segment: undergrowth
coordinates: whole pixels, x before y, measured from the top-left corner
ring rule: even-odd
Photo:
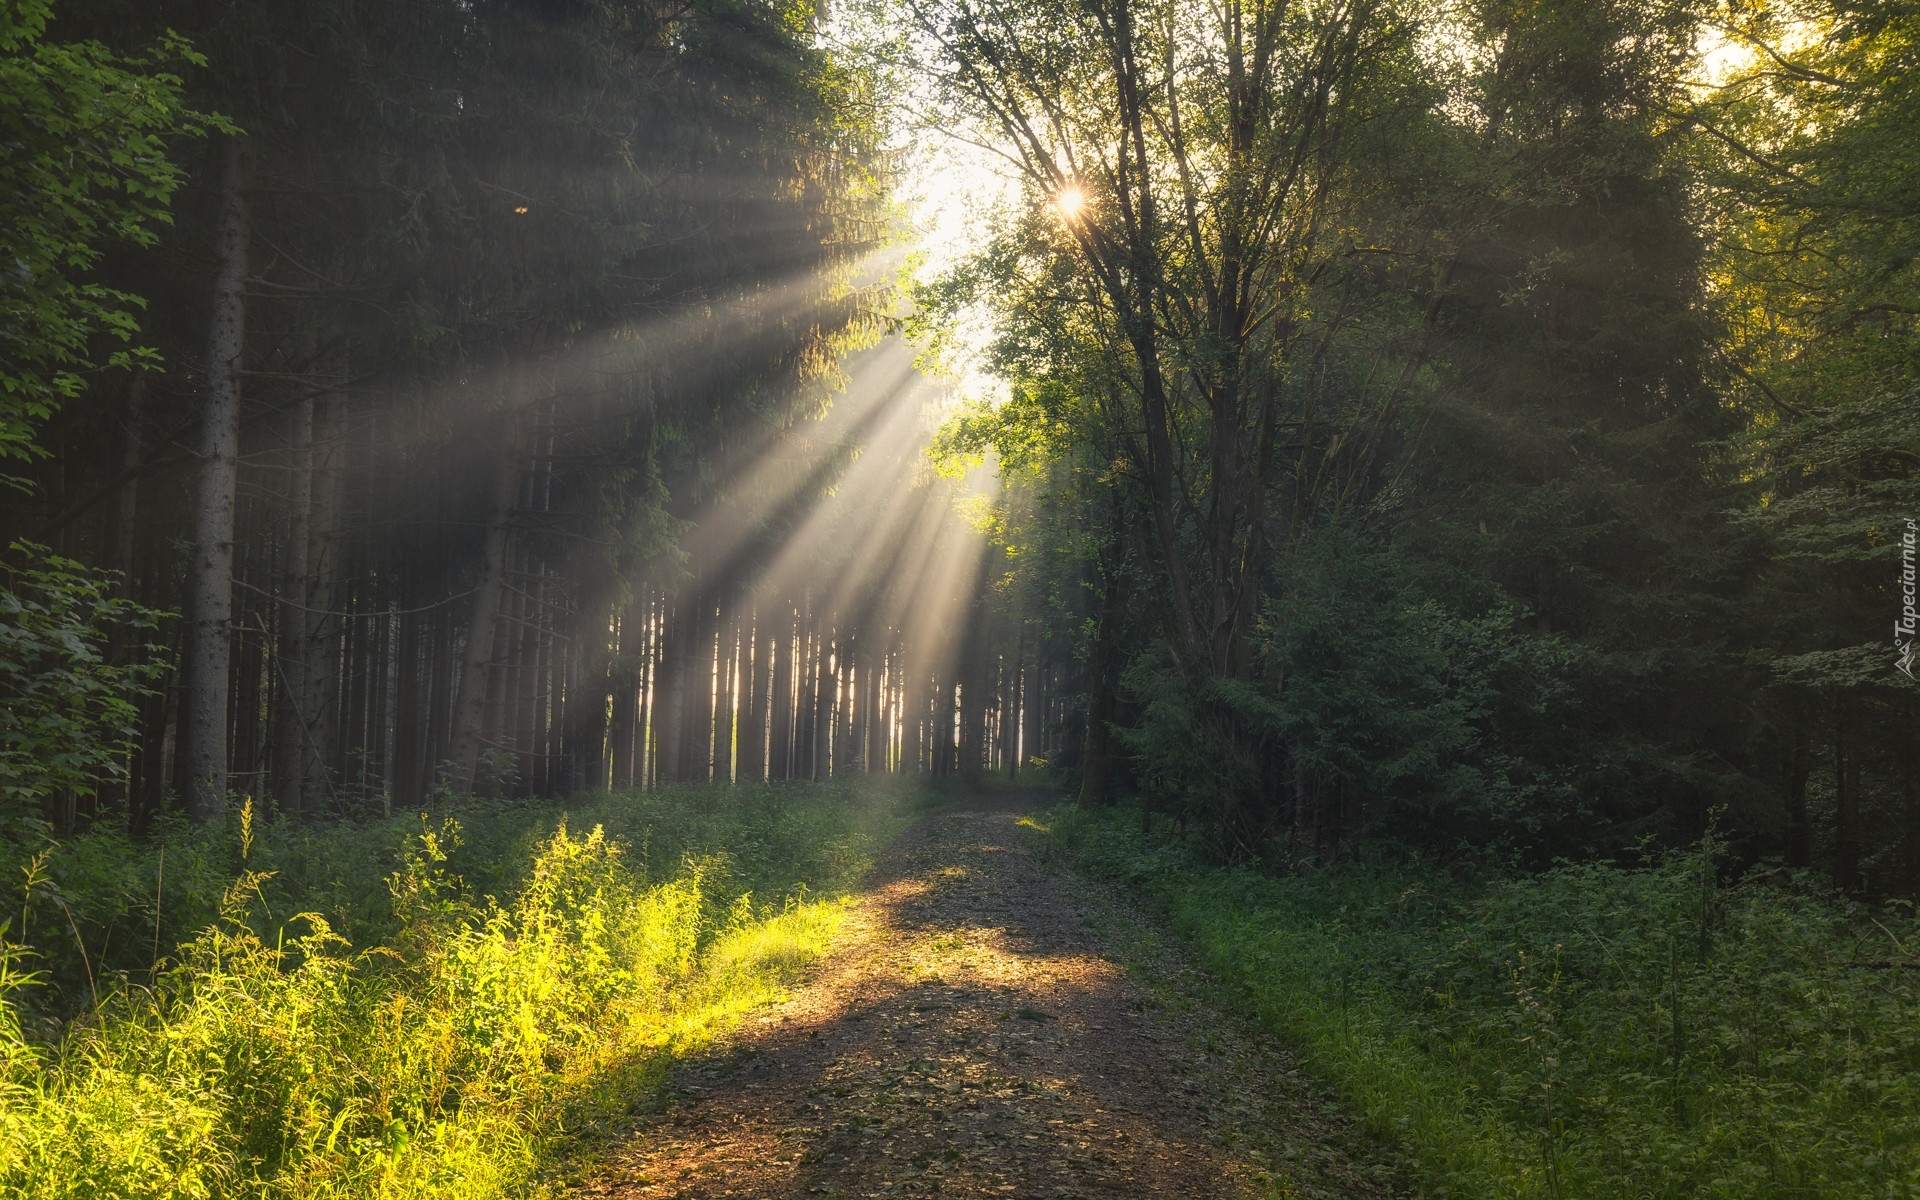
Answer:
[[[614,1120],[657,1089],[669,1063],[722,1035],[747,1010],[777,998],[802,966],[824,952],[844,913],[844,895],[902,819],[899,798],[841,787],[793,786],[744,789],[682,788],[609,797],[585,806],[494,805],[378,823],[320,828],[254,821],[249,807],[222,829],[169,828],[150,843],[104,829],[22,861],[20,922],[37,944],[3,943],[0,968],[0,1194],[42,1197],[490,1197],[539,1191],[542,1169],[583,1127]],[[62,1022],[60,1011],[84,987],[87,1007]],[[155,917],[163,957],[151,953]]]
[[[1076,865],[1142,889],[1193,946],[1230,1001],[1266,1021],[1380,1133],[1407,1149],[1439,1194],[1481,1197],[1867,1198],[1920,1195],[1920,929],[1910,917],[1849,904],[1784,871],[1731,884],[1716,877],[1712,845],[1633,868],[1580,864],[1521,879],[1459,878],[1419,863],[1353,863],[1290,875],[1208,866],[1175,839],[1140,834],[1138,813],[1060,811],[1049,823],[1050,843]]]

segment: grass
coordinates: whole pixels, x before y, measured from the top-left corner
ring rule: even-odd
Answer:
[[[1262,1018],[1381,1135],[1404,1147],[1438,1195],[1482,1197],[1868,1198],[1920,1195],[1920,965],[1912,953],[1920,933],[1910,916],[1851,905],[1784,871],[1731,888],[1715,877],[1710,847],[1632,868],[1576,865],[1521,879],[1458,878],[1422,864],[1354,863],[1290,876],[1208,866],[1175,839],[1140,834],[1137,812],[1060,812],[1048,824],[1051,844],[1081,868],[1143,890],[1220,982],[1227,1001]]]
[[[7,942],[0,967],[0,1192],[41,1197],[475,1197],[538,1193],[555,1156],[657,1092],[671,1063],[723,1037],[744,1013],[781,996],[803,966],[825,953],[845,913],[844,896],[903,819],[900,797],[798,785],[747,789],[686,788],[609,797],[566,813],[550,806],[491,805],[432,817],[323,828],[253,822],[249,810],[223,829],[166,829],[164,840],[139,844],[106,829],[22,863],[22,926],[46,936],[46,954]],[[147,939],[157,917],[166,958],[156,963]],[[98,990],[101,999],[62,1021],[62,1009]],[[48,971],[48,987],[34,987],[33,967]]]

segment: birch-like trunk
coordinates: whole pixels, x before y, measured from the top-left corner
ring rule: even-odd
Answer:
[[[791,778],[793,762],[793,708],[795,623],[791,607],[783,602],[776,611],[777,615],[769,641],[773,664],[772,681],[769,698],[769,741],[768,778],[779,782]]]
[[[252,152],[245,139],[231,138],[224,143],[215,242],[216,269],[208,347],[206,408],[203,415],[194,545],[187,591],[188,618],[183,663],[189,684],[183,718],[189,813],[199,822],[216,818],[226,810],[228,783],[228,707],[241,361],[245,346],[245,287],[250,219],[248,192]]]

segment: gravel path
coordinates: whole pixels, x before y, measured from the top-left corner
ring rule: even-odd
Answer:
[[[1153,923],[1108,889],[1045,867],[1012,812],[986,809],[931,816],[904,835],[884,856],[840,950],[792,1000],[763,1011],[726,1052],[680,1071],[670,1101],[580,1185],[575,1195],[631,1198],[987,1196],[1364,1197],[1393,1195],[1391,1164],[1376,1159],[1336,1110],[1298,1076],[1283,1052],[1205,1002],[1206,985]]]

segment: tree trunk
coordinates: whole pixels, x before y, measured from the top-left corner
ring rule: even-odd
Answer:
[[[147,381],[144,371],[136,369],[129,380],[125,432],[119,466],[126,479],[118,491],[113,540],[113,563],[120,597],[136,598],[138,490],[137,472],[144,452],[144,412]],[[124,765],[124,778],[112,783],[101,799],[119,801],[136,825],[141,821],[135,804],[140,758],[140,743],[137,739]],[[115,663],[128,663],[132,649],[127,631],[116,626],[110,634],[111,657]]]
[[[769,641],[772,657],[772,683],[768,699],[769,717],[768,777],[777,782],[791,778],[791,760],[793,701],[793,662],[794,624],[790,607],[781,604]]]
[[[958,700],[960,719],[958,739],[958,774],[968,785],[978,785],[986,765],[985,729],[991,692],[985,655],[984,615],[976,609],[971,615],[962,654],[961,685]]]
[[[1786,777],[1788,826],[1786,852],[1787,866],[1804,869],[1811,866],[1812,854],[1811,824],[1807,800],[1807,789],[1812,763],[1811,741],[1804,722],[1795,720],[1785,773]]]
[[[706,782],[711,779],[715,706],[716,661],[718,637],[714,598],[708,594],[696,598],[685,625],[689,637],[680,648],[687,661],[683,677],[683,720],[682,779],[691,782]]]
[[[903,757],[904,771],[917,774],[933,772],[930,753],[932,696],[928,679],[918,671],[913,671],[907,677],[903,687],[903,701],[906,711]],[[911,659],[911,654],[904,654],[905,658]]]
[[[1116,554],[1104,586],[1094,642],[1089,658],[1089,691],[1079,804],[1083,809],[1110,805],[1115,754],[1111,726],[1116,714],[1118,643],[1126,607],[1127,576]]]
[[[333,795],[332,750],[337,738],[336,617],[330,614],[345,602],[336,568],[341,469],[333,436],[340,423],[336,415],[341,401],[321,398],[314,407],[314,465],[312,473],[312,513],[308,526],[308,568],[299,598],[303,604],[299,675],[305,688],[299,708],[308,729],[301,748],[303,811],[312,812],[323,798]]]
[[[833,669],[833,647],[829,627],[816,631],[814,651],[811,738],[808,778],[819,781],[829,778],[832,771]]]
[[[860,715],[857,737],[862,772],[870,774],[884,768],[884,751],[882,746],[880,712],[880,687],[881,675],[880,658],[871,647],[872,634],[862,634],[858,679]]]
[[[610,625],[611,601],[590,593],[582,599],[580,616],[574,621],[574,637],[565,656],[567,685],[562,712],[563,752],[568,771],[564,784],[568,790],[604,791],[608,788],[609,699],[618,705],[618,688]]]
[[[656,787],[659,775],[658,723],[660,710],[661,664],[663,651],[662,624],[664,619],[665,597],[656,592],[647,602],[644,632],[645,660],[640,669],[639,712],[636,717],[636,785],[645,788]]]
[[[847,774],[852,768],[857,752],[854,740],[856,727],[856,710],[851,701],[854,695],[855,675],[853,668],[853,653],[850,637],[843,632],[835,658],[835,677],[834,681],[836,713],[833,727],[834,731],[832,774],[835,778]]]
[[[740,747],[740,778],[742,782],[757,783],[767,778],[767,754],[770,679],[766,652],[772,641],[759,614],[756,610],[749,618],[750,634],[745,640],[748,649],[741,664],[745,691],[745,720]]]
[[[303,810],[304,762],[311,721],[303,706],[308,692],[306,674],[311,662],[304,649],[311,617],[304,603],[310,573],[314,451],[314,395],[305,388],[290,411],[288,471],[288,526],[282,564],[280,635],[274,682],[279,703],[274,704],[273,773],[280,812],[296,818]]]
[[[640,689],[643,645],[644,603],[636,596],[623,607],[619,624],[619,645],[612,672],[613,701],[610,745],[612,790],[635,787],[636,755],[639,735]]]
[[[231,619],[241,371],[245,342],[245,288],[250,221],[249,199],[251,148],[243,138],[224,140],[215,244],[216,268],[208,347],[206,408],[203,415],[194,545],[188,588],[188,617],[183,664],[189,681],[184,725],[188,813],[202,822],[222,815],[226,809],[228,785],[228,698],[230,682]]]
[[[672,604],[663,626],[662,663],[664,672],[663,719],[660,731],[661,760],[660,777],[663,782],[682,782],[691,775],[685,754],[690,700],[693,650],[697,608],[683,596]]]
[[[944,777],[953,773],[956,760],[955,751],[956,684],[952,677],[937,677],[931,715],[930,742],[930,769],[935,776]]]
[[[1028,663],[1023,672],[1021,687],[1021,742],[1019,752],[1023,760],[1030,761],[1037,757],[1047,759],[1042,740],[1042,724],[1046,696],[1044,663],[1046,643],[1042,642],[1035,650],[1034,660]]]
[[[136,369],[129,381],[125,433],[121,466],[126,479],[119,489],[115,529],[115,568],[119,575],[120,595],[131,596],[136,565],[136,547],[139,488],[137,472],[144,456],[144,421],[147,380],[145,371]]]
[[[719,713],[716,724],[715,745],[715,780],[729,785],[736,780],[737,748],[741,708],[740,686],[745,683],[744,658],[741,652],[742,638],[737,615],[730,607],[721,620],[721,672],[718,690]]]
[[[496,469],[461,671],[454,704],[449,753],[449,784],[457,795],[473,791],[480,756],[494,655],[495,633],[505,594],[511,526],[520,496],[523,471],[516,420]]]

